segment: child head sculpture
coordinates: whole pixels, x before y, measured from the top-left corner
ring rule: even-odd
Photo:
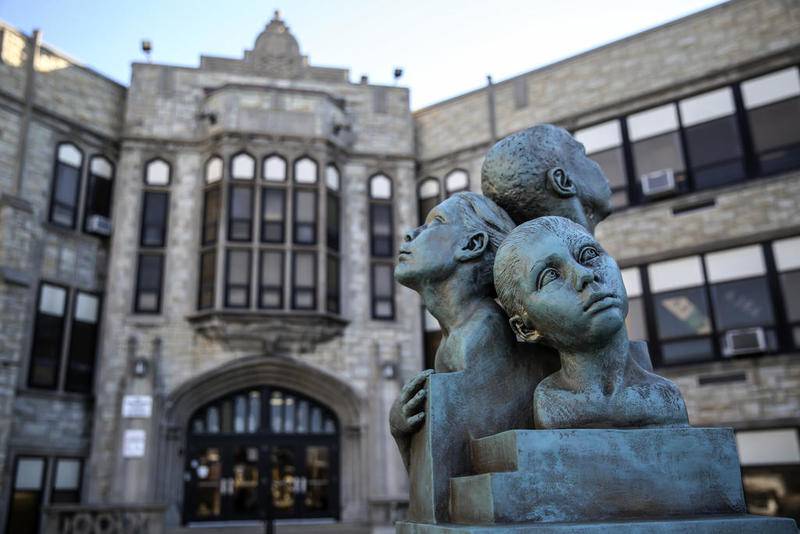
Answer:
[[[628,310],[627,298],[620,271],[616,263],[602,248],[586,229],[563,217],[548,216],[529,221],[515,228],[501,245],[496,255],[494,273],[499,300],[510,317],[509,322],[519,338],[527,342],[542,342],[559,351],[586,352],[602,345],[621,329],[625,329],[625,319]]]
[[[474,292],[482,296],[494,296],[493,267],[495,254],[502,241],[515,226],[513,222],[503,210],[488,198],[472,192],[460,192],[445,200],[430,211],[424,224],[406,234],[400,247],[398,261],[395,271],[395,277],[399,283],[418,291],[424,286],[441,282],[451,277],[459,267],[469,266],[475,272],[471,277]]]
[[[555,215],[569,218],[593,232],[595,226],[609,214],[611,193],[607,179],[598,165],[586,156],[584,147],[564,129],[550,124],[540,124],[506,137],[495,144],[486,155],[482,168],[482,189],[484,194],[506,210],[513,220],[518,224],[540,217]]]

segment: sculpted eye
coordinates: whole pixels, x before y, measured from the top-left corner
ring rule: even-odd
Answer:
[[[584,264],[589,262],[595,258],[599,257],[599,252],[594,247],[588,246],[580,250],[579,259],[580,263]]]
[[[540,289],[549,283],[559,278],[559,274],[557,270],[553,268],[545,268],[539,275],[537,282],[537,289]]]

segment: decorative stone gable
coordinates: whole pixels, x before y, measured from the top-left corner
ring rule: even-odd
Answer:
[[[258,72],[269,76],[283,78],[295,78],[300,77],[307,66],[307,57],[301,55],[299,45],[296,39],[290,32],[288,27],[280,17],[280,13],[276,9],[273,18],[258,37],[253,50],[245,52],[244,62]]]

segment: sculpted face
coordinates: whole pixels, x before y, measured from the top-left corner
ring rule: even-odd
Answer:
[[[555,349],[583,350],[602,343],[624,326],[627,313],[627,298],[620,271],[615,262],[585,230],[571,223],[565,232],[559,235],[543,230],[530,233],[515,251],[519,259],[516,314],[511,318],[512,327],[522,337],[530,342],[540,338]]]
[[[421,282],[435,282],[447,279],[454,271],[458,263],[458,250],[468,238],[466,229],[460,224],[454,205],[455,199],[451,198],[441,203],[429,212],[424,224],[406,234],[403,242],[399,248],[398,262],[395,268],[395,277],[398,282],[412,289],[418,289]]]

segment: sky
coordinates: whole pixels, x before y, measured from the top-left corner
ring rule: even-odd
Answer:
[[[28,33],[35,28],[42,29],[44,42],[74,59],[125,85],[129,83],[131,62],[145,60],[140,48],[142,38],[153,41],[152,62],[197,67],[200,54],[239,58],[250,48],[277,8],[312,65],[349,68],[351,82],[366,74],[372,83],[393,84],[393,71],[398,66],[405,71],[398,84],[411,88],[412,109],[418,109],[486,85],[487,74],[500,81],[721,3],[717,0],[441,0],[226,0],[0,0],[0,19]]]

